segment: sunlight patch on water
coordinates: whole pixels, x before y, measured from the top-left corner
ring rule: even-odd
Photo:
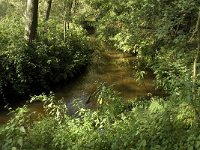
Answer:
[[[144,79],[144,83],[140,85],[134,78],[134,75],[133,62],[136,58],[130,54],[126,54],[119,51],[111,50],[106,49],[106,50],[101,52],[97,52],[93,54],[92,62],[93,62],[88,68],[88,72],[82,76],[82,77],[63,87],[58,87],[56,91],[56,95],[59,97],[64,97],[64,98],[67,102],[73,100],[73,97],[82,97],[84,100],[84,96],[85,94],[85,99],[95,91],[98,85],[97,86],[96,82],[101,82],[106,83],[113,86],[114,90],[121,93],[121,96],[125,99],[133,99],[138,96],[145,95],[148,93],[153,92],[154,90],[152,79]]]

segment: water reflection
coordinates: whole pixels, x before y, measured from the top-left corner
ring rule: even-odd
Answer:
[[[88,96],[89,96],[96,90],[97,86],[96,82],[104,82],[110,85],[113,85],[114,90],[115,90],[121,93],[121,96],[125,99],[132,99],[138,96],[145,95],[148,93],[153,93],[154,91],[152,78],[145,78],[143,84],[139,85],[134,78],[134,73],[133,65],[132,65],[135,59],[131,54],[125,54],[119,51],[109,50],[111,49],[106,48],[106,50],[100,53],[97,52],[93,54],[92,62],[94,62],[88,67],[88,72],[83,75],[78,79],[72,82],[65,86],[58,87],[56,90],[56,96],[61,98],[63,96],[67,103],[73,100],[73,98],[79,98],[83,101],[86,101]]]
[[[135,73],[133,67],[133,63],[136,59],[130,54],[125,54],[119,51],[111,50],[106,46],[103,51],[96,51],[92,56],[92,62],[85,73],[80,75],[79,77],[68,83],[57,87],[54,92],[55,92],[57,98],[64,98],[69,109],[70,114],[73,114],[76,110],[72,106],[75,100],[79,100],[83,105],[87,105],[90,109],[95,108],[96,104],[95,100],[91,100],[88,103],[88,100],[91,96],[92,92],[93,94],[97,88],[97,82],[104,82],[109,85],[113,85],[114,90],[120,92],[122,97],[126,100],[128,99],[132,99],[138,96],[146,95],[148,93],[154,93],[153,83],[152,77],[145,78],[143,84],[139,85],[134,78]],[[34,103],[28,107],[33,111],[42,112],[42,103]],[[10,116],[8,116],[5,114],[0,114],[0,123],[2,124],[6,122]]]

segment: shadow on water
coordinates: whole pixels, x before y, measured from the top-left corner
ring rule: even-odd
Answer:
[[[97,50],[91,55],[92,63],[88,66],[87,70],[78,77],[69,82],[60,85],[56,87],[54,91],[57,98],[63,98],[66,102],[69,109],[69,113],[72,114],[77,110],[74,110],[72,106],[75,99],[79,99],[79,101],[84,105],[86,105],[90,108],[95,108],[96,102],[92,101],[88,103],[88,99],[96,90],[98,85],[95,83],[100,82],[104,82],[108,84],[108,85],[112,85],[114,90],[121,93],[121,95],[125,100],[132,99],[138,96],[143,96],[149,93],[155,93],[153,85],[153,79],[151,75],[145,78],[143,84],[138,84],[134,78],[135,73],[133,67],[133,63],[136,59],[131,54],[123,53],[120,51],[113,50],[103,44],[101,51]],[[33,111],[42,112],[42,103],[35,103],[29,107]],[[4,123],[9,117],[4,114],[0,115],[0,123]]]
[[[126,54],[119,51],[113,50],[108,47],[104,47],[102,52],[96,51],[92,56],[92,64],[88,68],[87,72],[77,79],[73,80],[73,82],[69,83],[64,86],[63,85],[56,88],[55,92],[57,97],[60,98],[64,97],[65,100],[69,107],[69,110],[72,115],[75,110],[71,108],[74,99],[78,99],[84,104],[88,103],[87,102],[89,96],[96,91],[98,85],[97,82],[106,83],[113,86],[113,89],[120,93],[120,94],[125,100],[132,99],[138,96],[143,96],[148,94],[146,93],[155,93],[152,76],[145,78],[143,84],[139,84],[134,78],[135,72],[133,68],[133,62],[135,61],[135,57],[130,54]],[[90,102],[93,104],[86,105],[90,108],[95,108],[95,102]]]

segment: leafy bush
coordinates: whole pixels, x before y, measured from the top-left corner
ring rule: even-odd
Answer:
[[[175,100],[187,97],[187,101],[191,101],[194,94],[191,88],[195,88],[197,92],[197,98],[199,95],[199,65],[197,65],[197,77],[195,85],[193,85],[192,77],[194,57],[196,53],[198,37],[195,31],[195,27],[198,15],[199,1],[195,0],[190,0],[186,1],[182,0],[172,1],[156,1],[146,0],[134,1],[130,0],[120,1],[111,1],[103,3],[99,1],[92,1],[90,6],[99,12],[97,16],[99,36],[107,41],[106,42],[112,41],[113,46],[125,52],[135,53],[137,56],[133,63],[137,65],[135,68],[137,71],[135,76],[141,79],[144,75],[147,69],[152,71],[155,76],[156,87],[164,89],[167,94],[172,95]]]
[[[53,95],[48,96],[42,95],[33,97],[32,101],[41,100],[44,104],[44,113],[38,119],[30,120],[31,114],[27,112],[27,106],[16,110],[14,118],[9,121],[0,131],[0,144],[2,149],[44,149],[95,149],[99,150],[106,149],[199,149],[200,146],[199,127],[194,117],[193,106],[186,102],[178,103],[170,100],[166,101],[161,98],[155,97],[148,101],[123,102],[112,89],[103,87],[97,96],[98,106],[97,110],[94,111],[82,108],[76,113],[79,113],[78,117],[72,117],[68,116],[66,106],[62,100],[57,101]]]
[[[54,21],[50,21],[44,24],[41,24],[38,30],[39,33],[37,41],[31,45],[27,45],[23,37],[24,33],[24,28],[18,24],[21,24],[21,20],[17,21],[16,16],[12,16],[3,20],[0,25],[1,30],[0,35],[0,66],[1,70],[0,75],[0,97],[9,98],[21,95],[27,95],[37,93],[48,90],[52,87],[52,85],[73,76],[82,66],[86,65],[88,61],[88,57],[90,50],[87,44],[87,39],[84,35],[84,32],[79,28],[75,28],[67,33],[68,36],[66,41],[63,41],[63,35],[61,25]],[[12,29],[17,29],[14,33]],[[8,23],[11,26],[7,26]]]

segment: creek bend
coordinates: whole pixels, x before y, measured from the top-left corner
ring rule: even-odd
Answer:
[[[143,96],[147,94],[147,93],[151,93],[155,94],[155,89],[153,85],[153,78],[151,75],[144,78],[144,82],[141,84],[138,83],[134,77],[135,72],[133,68],[133,64],[136,60],[136,58],[130,54],[119,51],[113,50],[107,46],[103,44],[102,49],[94,52],[91,57],[92,60],[90,65],[88,66],[87,71],[83,73],[78,77],[69,82],[70,83],[59,85],[61,86],[56,87],[54,91],[56,98],[64,98],[68,107],[70,115],[77,111],[73,109],[72,105],[74,100],[77,99],[84,105],[89,108],[95,108],[96,102],[92,101],[87,104],[88,99],[96,90],[98,85],[97,82],[104,82],[108,85],[112,85],[113,89],[118,92],[119,92],[121,97],[122,96],[124,100],[133,99],[138,96]],[[42,103],[34,103],[29,106],[31,111],[42,112]],[[8,120],[10,116],[6,115],[6,113],[0,113],[0,124],[4,124]]]

